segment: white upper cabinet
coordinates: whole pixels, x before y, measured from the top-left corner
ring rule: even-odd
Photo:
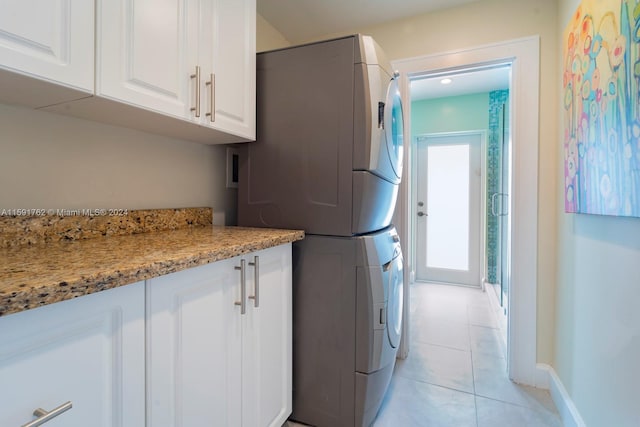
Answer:
[[[200,62],[208,74],[205,78],[210,82],[213,76],[214,86],[206,85],[207,114],[213,111],[213,115],[204,116],[211,126],[217,129],[251,139],[255,139],[255,122],[256,34],[255,30],[256,14],[256,0],[201,0],[204,18],[201,22],[201,36]]]
[[[38,107],[72,100],[91,95],[94,90],[94,0],[3,0],[0,6],[0,98],[2,102]]]
[[[197,26],[192,25],[199,13],[197,2],[184,0],[104,0],[98,2],[97,20],[97,46],[96,95],[124,102],[139,107],[180,118],[188,118],[190,105],[196,88],[196,82],[188,76],[194,72],[197,62]]]
[[[124,102],[134,106],[190,121],[201,126],[239,137],[238,141],[255,139],[255,36],[256,0],[130,0],[98,1],[96,94],[101,97]]]
[[[94,0],[1,0],[0,5],[0,102],[39,108],[49,111],[209,144],[244,142],[255,140],[255,108],[256,0]]]

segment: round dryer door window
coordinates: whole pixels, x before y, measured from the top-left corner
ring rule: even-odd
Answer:
[[[391,263],[391,273],[389,276],[389,290],[387,308],[387,331],[390,343],[394,348],[398,347],[401,336],[402,323],[403,301],[403,258],[400,253]]]
[[[388,154],[394,171],[399,180],[402,174],[403,152],[403,114],[400,93],[398,85],[398,79],[397,75],[390,81],[387,91],[386,106],[391,106],[391,108],[385,108],[385,116],[384,120],[385,136]]]

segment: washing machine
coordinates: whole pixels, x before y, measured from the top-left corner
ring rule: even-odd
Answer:
[[[354,237],[321,236],[311,235],[293,245],[294,274],[293,303],[293,413],[290,419],[318,427],[338,427],[369,426],[376,416],[391,378],[401,334],[403,293],[402,256],[396,228],[391,227],[375,233]]]

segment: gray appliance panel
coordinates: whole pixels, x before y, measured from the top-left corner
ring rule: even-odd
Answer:
[[[294,264],[293,269],[293,408],[292,419],[319,427],[328,426],[361,426],[376,413],[388,384],[377,372],[384,370],[392,371],[396,352],[388,343],[381,348],[382,339],[387,339],[384,324],[373,324],[375,306],[380,311],[388,297],[384,282],[388,282],[388,277],[382,273],[383,268],[398,255],[399,246],[395,229],[390,228],[370,235],[351,237],[339,237],[310,235],[293,245]],[[358,372],[358,365],[374,366],[369,361],[377,365],[368,372]],[[366,380],[367,375],[377,374],[375,379]],[[367,304],[371,304],[371,310],[363,309]],[[357,375],[365,375],[359,381]]]
[[[381,181],[381,170],[392,171],[386,150],[377,139],[376,151],[372,149],[371,124],[371,105],[368,98],[363,61],[379,62],[386,61],[379,48],[370,38],[353,36],[344,38],[257,54],[257,140],[243,146],[240,152],[238,204],[238,224],[249,226],[299,228],[310,234],[349,236],[378,230],[389,226],[397,192],[397,182],[379,183],[372,179],[362,180],[355,175],[369,171]],[[371,153],[362,156],[362,151],[373,152],[384,168],[371,163]],[[373,65],[384,76],[383,66]]]
[[[377,414],[393,374],[394,364],[389,364],[382,369],[370,374],[356,373],[356,426],[370,426]]]
[[[304,240],[293,244],[293,406],[292,419],[318,427],[355,427],[355,350],[356,260],[356,243],[349,238],[324,238],[316,236],[307,236]]]

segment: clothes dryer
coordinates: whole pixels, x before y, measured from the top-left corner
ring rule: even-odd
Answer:
[[[356,35],[262,53],[257,55],[257,141],[245,145],[241,152],[239,168],[238,216],[239,225],[297,228],[312,234],[347,236],[362,234],[390,226],[402,172],[402,109],[396,76],[380,47],[370,36]]]

